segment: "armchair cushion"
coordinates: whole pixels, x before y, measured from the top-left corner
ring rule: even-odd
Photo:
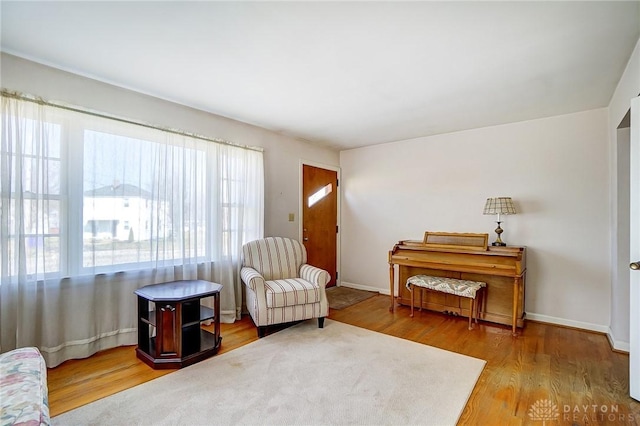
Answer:
[[[300,305],[314,303],[319,303],[321,299],[320,290],[318,286],[306,280],[299,278],[291,278],[289,279],[266,281],[265,285],[266,295],[266,303],[268,308],[274,308],[279,307]]]

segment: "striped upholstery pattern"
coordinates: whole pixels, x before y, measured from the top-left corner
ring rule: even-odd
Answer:
[[[320,302],[320,294],[319,287],[301,278],[291,278],[279,280],[266,281],[265,285],[266,293],[266,298],[267,308],[301,305]]]
[[[286,238],[278,237],[269,237],[264,239],[252,241],[243,246],[243,255],[244,257],[243,266],[251,267],[257,271],[267,280],[277,280],[298,277],[300,264],[306,263],[306,251],[303,245],[298,241]]]
[[[241,277],[246,286],[246,305],[257,327],[328,316],[328,308],[325,288],[330,279],[329,273],[319,268],[306,264],[306,249],[299,241],[280,237],[270,237],[250,242],[243,246],[243,266],[241,270]]]

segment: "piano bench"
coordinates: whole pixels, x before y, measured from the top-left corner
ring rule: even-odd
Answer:
[[[472,318],[475,318],[475,323],[478,324],[479,304],[475,304],[476,296],[480,297],[487,283],[474,281],[456,279],[452,278],[423,275],[416,275],[408,278],[405,286],[411,291],[411,312],[410,316],[414,317],[414,290],[416,287],[420,288],[420,311],[422,308],[422,290],[424,289],[444,293],[451,294],[469,299],[469,330],[472,330]]]

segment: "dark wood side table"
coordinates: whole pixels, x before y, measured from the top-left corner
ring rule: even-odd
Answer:
[[[136,350],[137,357],[153,368],[160,369],[180,368],[200,361],[216,354],[221,344],[220,327],[220,292],[223,285],[201,280],[185,280],[145,286],[135,291],[138,301],[138,346]],[[201,298],[214,297],[213,309],[201,305]],[[214,331],[210,332],[201,327],[202,321],[213,321]]]

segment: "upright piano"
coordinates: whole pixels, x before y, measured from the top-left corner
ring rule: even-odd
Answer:
[[[526,262],[526,251],[524,247],[505,246],[488,246],[488,234],[425,232],[424,240],[404,240],[397,243],[389,253],[389,265],[391,302],[390,311],[394,311],[396,303],[408,306],[411,302],[411,295],[405,284],[409,277],[420,274],[483,282],[487,283],[487,287],[479,316],[481,320],[503,324],[511,326],[513,335],[517,334],[517,327],[524,327],[524,305]],[[469,315],[468,309],[458,296],[435,292],[427,292],[420,307],[441,312],[446,311],[465,316]],[[395,264],[398,268],[398,285],[397,300],[395,297]]]

